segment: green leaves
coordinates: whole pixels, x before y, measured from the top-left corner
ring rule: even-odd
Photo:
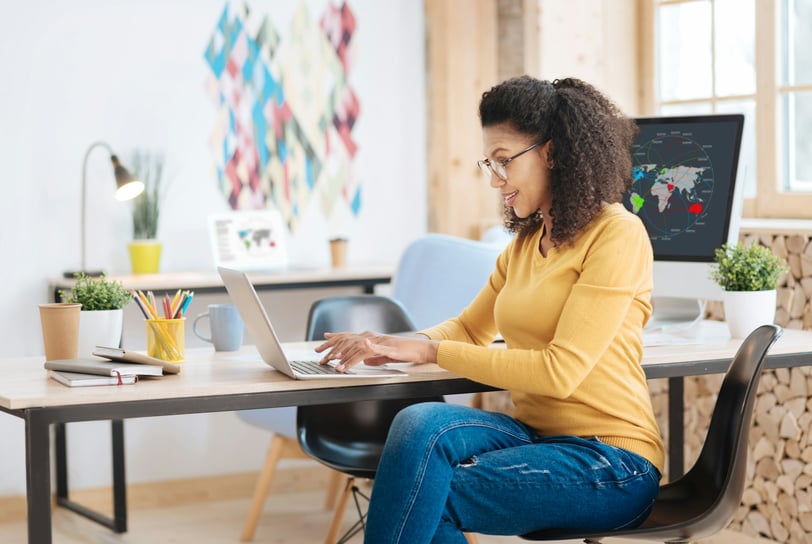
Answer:
[[[733,246],[726,244],[715,250],[715,264],[710,277],[726,291],[758,291],[775,289],[780,278],[788,269],[786,262],[772,253],[770,249],[759,245],[745,247],[740,244]]]
[[[75,276],[76,281],[68,296],[65,291],[60,290],[60,296],[67,303],[82,303],[81,311],[109,310],[120,309],[127,305],[132,299],[130,292],[126,290],[120,282],[108,281],[104,275],[97,278],[90,277],[78,272]]]
[[[159,205],[157,192],[150,192],[148,188],[143,193],[136,198],[133,209],[133,227],[134,239],[138,240],[145,239],[155,239],[157,234],[157,228],[159,216]]]
[[[156,239],[160,212],[161,197],[160,188],[162,179],[164,160],[163,155],[144,151],[138,151],[133,154],[132,163],[134,176],[145,184],[145,191],[134,200],[133,213],[133,235],[135,240]]]

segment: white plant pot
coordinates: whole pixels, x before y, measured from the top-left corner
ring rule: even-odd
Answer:
[[[725,318],[729,328],[732,338],[745,338],[756,328],[764,324],[770,324],[774,322],[776,307],[776,290],[768,290],[764,291],[723,291],[723,299]]]
[[[78,357],[90,357],[93,351],[97,345],[111,346],[116,347],[120,345],[123,328],[123,309],[112,310],[80,311],[79,346]]]

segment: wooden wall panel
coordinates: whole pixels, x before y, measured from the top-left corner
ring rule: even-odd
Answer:
[[[425,0],[428,84],[428,227],[430,231],[478,239],[484,227],[501,223],[502,205],[493,189],[481,179],[474,163],[482,154],[481,137],[477,109],[482,92],[501,80],[526,73],[538,77],[581,76],[604,90],[630,115],[645,109],[646,96],[641,96],[638,85],[638,71],[651,60],[638,59],[639,24],[644,0],[573,0],[563,3],[559,0]]]
[[[478,104],[482,93],[498,81],[497,60],[497,0],[426,0],[425,7],[427,46],[428,90],[428,214],[428,227],[430,232],[438,232],[477,239],[482,222],[498,222],[500,215],[499,202],[494,190],[482,179],[475,164],[482,154],[481,134],[478,116]]]

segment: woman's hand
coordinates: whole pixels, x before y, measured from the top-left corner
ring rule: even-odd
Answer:
[[[376,366],[391,362],[436,363],[439,342],[419,337],[411,336],[407,337],[403,336],[382,335],[367,331],[362,333],[326,333],[324,337],[328,340],[314,350],[319,353],[326,353],[320,363],[325,364],[332,360],[338,360],[337,371],[344,372],[361,362],[371,366]]]

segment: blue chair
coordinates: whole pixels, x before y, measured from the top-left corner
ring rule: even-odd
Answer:
[[[419,331],[458,315],[475,297],[485,285],[494,268],[497,257],[510,238],[500,238],[497,244],[440,234],[429,234],[412,242],[403,253],[393,279],[393,297],[404,305]],[[481,396],[473,394],[447,395],[445,401],[454,403],[481,407]]]
[[[414,328],[425,328],[457,315],[476,295],[485,284],[505,241],[500,244],[493,244],[440,234],[430,234],[415,241],[406,248],[394,277],[394,296],[406,309]],[[241,536],[243,542],[252,541],[279,459],[303,456],[296,440],[295,427],[296,409],[291,407],[236,412],[240,419],[274,433],[253,497]],[[341,474],[335,472],[331,477],[324,508],[334,509],[334,501],[342,481]],[[470,404],[474,395],[450,395],[447,400],[461,404]],[[362,325],[360,321],[342,328],[349,330],[377,328],[374,324]]]
[[[493,225],[485,230],[480,237],[480,241],[491,244],[499,245],[503,247],[507,245],[512,239],[514,235],[507,230],[503,225]]]
[[[402,255],[394,276],[392,297],[404,305],[418,329],[427,328],[459,314],[474,298],[486,283],[495,265],[496,258],[504,247],[502,243],[494,244],[441,234],[429,234],[412,242]]]

